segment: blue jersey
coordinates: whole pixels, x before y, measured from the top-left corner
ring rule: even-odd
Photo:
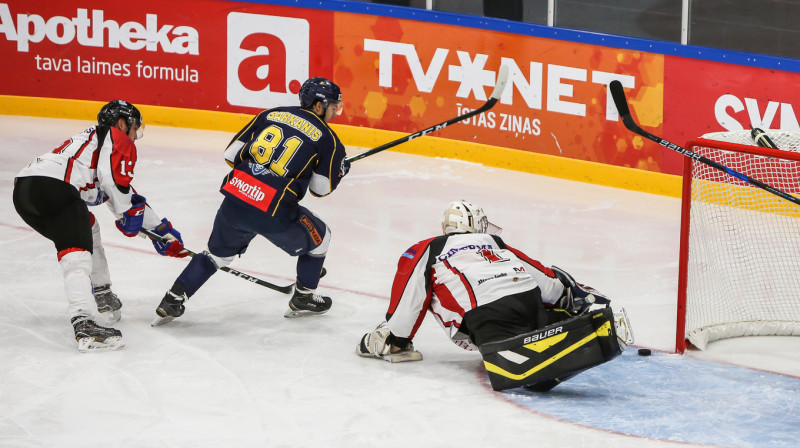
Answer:
[[[277,211],[295,208],[309,189],[314,196],[326,196],[336,189],[343,175],[342,164],[346,156],[345,149],[335,132],[319,116],[308,110],[298,107],[281,107],[263,111],[256,116],[234,137],[225,153],[226,162],[234,168],[226,177],[221,190],[223,194],[236,198],[274,216],[283,214]]]

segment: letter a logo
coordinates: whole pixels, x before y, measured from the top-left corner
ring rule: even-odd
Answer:
[[[309,59],[310,25],[305,19],[241,13],[229,13],[227,20],[227,100],[232,105],[261,108],[266,108],[287,105],[299,105],[297,94],[301,85],[309,76]]]

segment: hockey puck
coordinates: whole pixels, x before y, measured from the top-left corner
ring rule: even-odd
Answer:
[[[650,356],[651,354],[651,350],[646,348],[640,348],[642,349],[638,349],[638,355],[641,356]]]

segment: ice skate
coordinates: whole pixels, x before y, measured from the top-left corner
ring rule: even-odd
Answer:
[[[122,305],[117,295],[111,291],[109,283],[104,285],[96,286],[93,291],[98,311],[108,325],[118,322],[121,317],[121,310]]]
[[[293,295],[289,302],[289,308],[284,315],[284,317],[290,318],[321,314],[326,312],[332,307],[332,298],[315,294],[313,290],[308,290],[297,284]]]
[[[108,328],[97,325],[89,316],[75,316],[70,320],[74,328],[76,341],[78,342],[78,350],[83,353],[102,351],[116,350],[124,347],[121,332],[113,328]]]
[[[627,314],[624,308],[620,308],[614,312],[614,325],[616,334],[620,348],[624,350],[634,343],[634,338]]]
[[[155,313],[159,316],[152,321],[151,326],[159,326],[170,322],[176,318],[181,316],[185,311],[184,301],[188,300],[186,293],[176,294],[171,291],[168,291],[157,308]]]

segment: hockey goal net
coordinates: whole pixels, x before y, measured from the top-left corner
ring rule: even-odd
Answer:
[[[682,353],[690,344],[703,351],[709,342],[726,338],[760,335],[800,335],[800,206],[698,161],[687,157],[684,166],[682,207],[676,352]],[[687,149],[725,166],[795,196],[800,195],[800,131],[767,130],[767,134],[780,150],[755,146],[748,130],[707,134],[689,142]]]

